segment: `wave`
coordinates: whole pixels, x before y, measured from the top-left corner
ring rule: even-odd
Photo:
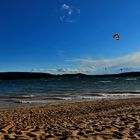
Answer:
[[[128,81],[136,81],[138,79],[136,78],[128,78],[124,80]]]
[[[105,97],[127,97],[132,96],[130,97],[136,96],[140,96],[140,94],[136,93],[138,94],[125,93],[121,93],[123,94],[101,94]]]
[[[46,100],[17,100],[13,102],[17,103],[28,104],[33,104],[33,103],[37,104],[38,103],[50,103]],[[51,100],[51,102],[52,102],[52,101]]]
[[[39,104],[54,103],[64,102],[65,100],[65,102],[70,101],[80,101],[89,100],[104,99],[118,99],[131,98],[135,98],[140,97],[140,93],[135,93],[137,94],[131,93],[117,93],[111,94],[107,93],[109,94],[103,93],[98,93],[100,94],[96,96],[93,94],[94,95],[89,95],[85,96],[87,95],[82,96],[78,95],[79,96],[63,97],[47,97],[40,99],[42,98],[32,99],[28,100],[30,99],[25,100],[27,99],[14,99],[8,100],[15,103],[28,104]]]
[[[99,81],[97,82],[104,83],[111,83],[113,81],[108,81],[110,80],[106,81]]]

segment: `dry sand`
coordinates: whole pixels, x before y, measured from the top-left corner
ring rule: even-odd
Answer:
[[[68,140],[82,140],[86,139],[91,140],[109,140],[111,139],[116,140],[120,139],[125,140],[140,140],[140,99],[117,99],[115,100],[102,100],[83,102],[48,105],[41,107],[24,108],[10,109],[6,109],[0,110],[0,140],[7,139],[5,140],[11,139],[10,140],[14,139],[31,140],[63,140],[67,139]]]

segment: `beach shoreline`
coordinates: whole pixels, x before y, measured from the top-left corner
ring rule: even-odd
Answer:
[[[68,103],[85,102],[89,101],[104,100],[110,100],[123,99],[140,98],[140,92],[132,92],[128,91],[130,92],[120,92],[96,93],[96,91],[93,95],[93,93],[80,94],[70,95],[60,95],[60,94],[44,96],[38,95],[17,95],[4,97],[0,97],[0,110],[3,109],[13,109],[24,107],[38,107],[47,105],[52,104],[59,104]]]
[[[52,103],[44,106],[24,107],[9,109],[10,108],[4,109],[0,109],[0,139],[4,139],[8,138],[13,139],[48,139],[52,140],[59,139],[87,139],[91,140],[98,139],[140,139],[140,98],[130,98],[126,99],[103,99],[99,100],[78,102],[70,103],[66,103],[54,104]]]

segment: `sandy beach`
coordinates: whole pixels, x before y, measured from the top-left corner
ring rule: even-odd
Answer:
[[[120,139],[127,140],[140,140],[140,98],[133,99],[116,99],[112,100],[108,99],[92,101],[72,103],[52,104],[40,107],[28,107],[12,109],[0,109],[0,140],[16,139],[29,140],[59,140],[59,139],[63,140],[67,139],[68,140],[82,140],[86,139],[91,140],[107,140],[111,139],[116,140]]]

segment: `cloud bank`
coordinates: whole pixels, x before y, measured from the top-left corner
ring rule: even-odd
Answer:
[[[59,66],[59,68],[55,69],[47,69],[47,70],[40,68],[35,68],[31,71],[34,72],[45,72],[55,74],[68,74],[83,73],[91,75],[98,74],[108,74],[117,73],[133,71],[140,71],[140,52],[138,52],[133,54],[120,57],[104,59],[98,59],[76,58],[71,59],[67,60],[64,60],[68,63],[72,65],[76,65],[78,66],[74,68],[70,68],[70,66],[63,65],[63,67]]]
[[[89,73],[89,70],[91,74],[98,74],[102,73],[100,74],[107,73],[116,73],[120,72],[133,71],[140,70],[140,52],[138,52],[133,54],[120,57],[107,59],[93,60],[95,59],[82,59],[76,58],[68,60],[68,61],[72,62],[76,62],[80,63],[81,66],[80,67],[88,70]]]
[[[54,74],[71,74],[80,73],[84,73],[87,71],[81,71],[80,69],[76,69],[75,67],[75,69],[69,68],[65,68],[51,69],[46,69],[48,70],[37,68],[35,68],[30,71],[32,72],[42,72]]]

